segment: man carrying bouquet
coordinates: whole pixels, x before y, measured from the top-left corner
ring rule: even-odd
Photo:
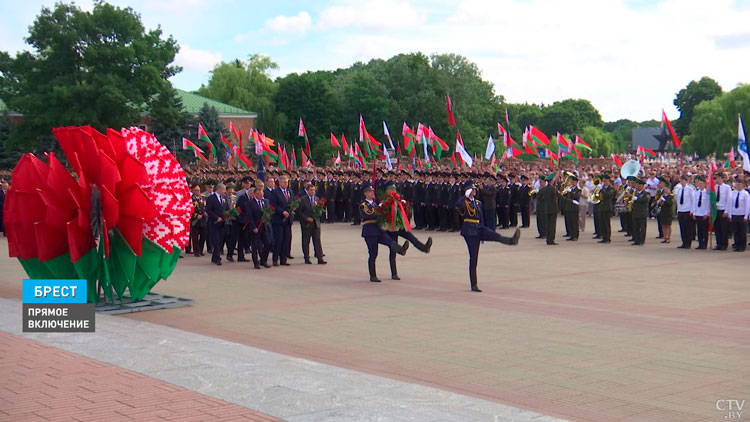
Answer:
[[[408,248],[409,243],[407,242],[400,246],[379,227],[377,219],[378,218],[379,206],[375,201],[375,194],[372,185],[367,181],[363,186],[363,193],[366,199],[359,206],[359,211],[362,223],[362,236],[365,240],[368,250],[368,268],[371,282],[380,282],[376,274],[376,260],[378,253],[378,244],[382,244],[389,246],[390,250],[401,255],[405,255]]]
[[[326,205],[324,201],[315,196],[316,190],[316,186],[308,182],[305,186],[305,193],[300,199],[300,204],[296,213],[300,223],[302,235],[302,248],[305,264],[312,264],[309,253],[309,246],[311,238],[313,243],[315,256],[317,259],[317,263],[322,265],[327,263],[323,259],[323,254],[321,242],[321,225],[320,217]]]
[[[380,219],[386,232],[394,241],[398,241],[398,237],[400,236],[410,242],[420,251],[424,253],[429,253],[432,245],[432,238],[428,237],[427,241],[423,243],[417,239],[411,231],[411,205],[404,200],[402,196],[397,193],[395,182],[390,180],[385,182],[384,186],[385,190],[385,197],[380,205],[381,215]],[[391,278],[394,280],[401,280],[397,272],[396,257],[397,253],[391,249],[389,257],[391,272]]]

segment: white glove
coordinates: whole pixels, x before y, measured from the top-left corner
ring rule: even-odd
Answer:
[[[576,204],[574,205],[579,205],[579,201],[575,200],[572,200],[572,203]]]
[[[471,188],[470,188],[466,190],[464,196],[467,198],[469,198],[473,189]]]

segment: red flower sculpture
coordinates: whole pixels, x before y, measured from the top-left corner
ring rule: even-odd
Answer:
[[[19,258],[30,276],[54,278],[87,278],[89,282],[89,300],[97,301],[96,280],[108,291],[111,283],[119,297],[128,286],[132,298],[139,299],[161,278],[166,278],[173,268],[165,260],[176,262],[173,255],[187,244],[192,206],[184,172],[174,157],[154,136],[136,128],[124,129],[120,132],[108,128],[106,135],[87,127],[63,127],[52,130],[74,173],[70,174],[54,154],[46,154],[47,164],[32,154],[25,154],[13,170],[11,187],[7,194],[4,216],[8,239],[10,256]],[[100,254],[96,260],[98,239]],[[144,244],[149,251],[144,256]]]

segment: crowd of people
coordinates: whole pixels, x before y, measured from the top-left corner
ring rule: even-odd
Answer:
[[[537,238],[546,240],[546,245],[557,245],[557,215],[563,214],[566,241],[578,241],[586,230],[588,221],[593,219],[592,238],[603,244],[611,243],[613,216],[619,219],[619,232],[631,239],[633,245],[644,245],[648,220],[659,227],[657,239],[666,244],[672,243],[672,222],[677,219],[680,230],[680,248],[689,249],[697,238],[697,249],[708,249],[710,226],[716,234],[716,250],[727,250],[729,239],[734,238],[733,250],[746,250],[750,202],[742,168],[711,170],[715,164],[696,161],[688,163],[661,158],[644,163],[640,172],[624,178],[618,165],[603,159],[584,159],[577,163],[566,161],[550,170],[546,161],[506,163],[499,171],[488,168],[451,169],[437,166],[429,169],[380,169],[360,168],[325,167],[284,170],[271,167],[258,174],[252,169],[187,168],[195,209],[192,219],[191,242],[186,252],[202,256],[205,246],[214,264],[221,265],[223,256],[229,261],[247,261],[244,254],[251,253],[254,268],[288,265],[291,254],[291,229],[294,221],[300,221],[303,259],[307,263],[326,264],[319,233],[322,224],[345,223],[357,225],[375,222],[368,218],[386,190],[397,192],[409,206],[411,229],[422,231],[465,232],[466,210],[475,206],[488,233],[507,228],[531,228],[531,214],[536,214]],[[379,281],[374,271],[373,242],[389,246],[392,277],[398,279],[394,257],[406,249],[394,242],[400,235],[421,251],[428,252],[433,239],[421,242],[409,231],[376,233],[370,228],[362,230],[375,237],[368,243],[370,280]],[[711,196],[707,184],[711,171],[715,179],[716,218],[711,221]],[[471,274],[472,288],[476,288],[476,276]],[[313,255],[308,246],[312,239]],[[512,244],[508,237],[502,243]]]

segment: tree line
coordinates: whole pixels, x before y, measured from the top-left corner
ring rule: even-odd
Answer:
[[[490,133],[497,138],[497,122],[504,125],[507,110],[510,135],[519,143],[525,126],[532,124],[553,138],[556,131],[570,137],[581,136],[592,148],[594,157],[630,150],[632,128],[658,126],[658,120],[604,122],[598,110],[587,99],[567,99],[549,104],[508,103],[483,76],[478,66],[459,54],[425,54],[418,52],[355,63],[344,69],[289,74],[275,79],[271,76],[278,66],[271,58],[257,54],[216,65],[208,81],[197,90],[197,94],[258,113],[256,128],[284,144],[302,147],[305,140],[297,136],[297,119],[303,118],[312,147],[313,160],[320,163],[331,157],[330,133],[346,135],[350,140],[358,137],[359,114],[364,116],[368,129],[377,139],[384,140],[382,120],[387,122],[394,142],[400,141],[403,121],[413,128],[420,122],[428,125],[453,148],[457,128],[470,152],[483,152]],[[219,121],[216,111],[205,107],[198,117],[188,116],[168,79],[182,70],[173,64],[179,45],[171,36],[165,37],[160,29],[146,30],[135,10],[97,1],[91,11],[84,11],[73,4],[58,3],[52,8],[44,7],[30,27],[26,41],[32,49],[12,55],[0,51],[0,97],[9,108],[25,115],[22,124],[12,124],[7,114],[0,116],[0,168],[11,168],[22,151],[44,152],[56,149],[50,130],[56,126],[89,124],[100,130],[135,125],[145,114],[153,118],[152,131],[169,149],[179,149],[183,135],[194,139],[196,123],[200,120],[213,140],[218,141],[220,132],[230,135]],[[723,153],[737,142],[736,114],[750,115],[750,86],[742,85],[726,94],[715,80],[706,77],[691,82],[676,94],[674,103],[682,113],[674,125],[687,153]],[[457,127],[449,127],[446,112],[446,94],[451,96]],[[219,150],[218,159],[224,159],[221,142],[215,142]]]

